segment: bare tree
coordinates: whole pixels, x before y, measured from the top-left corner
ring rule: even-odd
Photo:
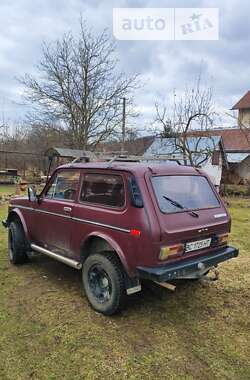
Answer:
[[[8,126],[5,124],[0,124],[0,141],[4,141],[8,133]]]
[[[211,156],[214,149],[213,138],[208,136],[207,144],[204,145],[204,141],[202,138],[207,130],[212,129],[216,115],[213,104],[213,96],[212,89],[208,87],[202,87],[201,82],[201,77],[199,76],[195,85],[190,89],[186,89],[183,95],[177,99],[177,95],[175,93],[173,103],[170,108],[165,105],[155,104],[156,114],[156,120],[157,126],[161,128],[160,137],[171,137],[168,143],[172,145],[172,154],[181,154],[184,159],[185,164],[189,163],[193,166],[199,166]],[[195,133],[195,130],[199,130],[199,134]],[[190,137],[197,137],[191,141]]]
[[[26,89],[25,98],[35,106],[35,121],[42,122],[46,121],[64,128],[68,130],[72,141],[71,145],[79,148],[94,147],[100,142],[105,140],[115,131],[121,127],[122,109],[122,98],[126,96],[128,107],[132,102],[132,94],[138,83],[138,75],[128,77],[123,73],[118,73],[117,65],[118,61],[115,56],[115,46],[106,31],[97,36],[91,33],[85,22],[81,20],[80,25],[80,33],[77,39],[70,32],[52,44],[43,44],[43,57],[37,68],[39,74],[38,78],[27,74],[19,79]]]
[[[3,108],[1,117],[0,126],[0,142],[2,142],[6,140],[6,139],[9,135],[9,127],[8,122],[7,122],[5,117],[4,108]]]

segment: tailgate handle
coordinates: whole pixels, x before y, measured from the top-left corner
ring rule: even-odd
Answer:
[[[70,213],[72,210],[72,208],[70,207],[64,207],[63,210],[68,213]]]

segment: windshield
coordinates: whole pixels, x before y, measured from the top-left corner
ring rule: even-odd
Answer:
[[[202,176],[152,176],[152,182],[160,210],[165,213],[183,212],[184,211],[219,207],[220,206],[219,202],[206,178]]]

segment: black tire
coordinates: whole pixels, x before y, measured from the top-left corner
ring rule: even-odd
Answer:
[[[23,229],[19,221],[14,221],[10,223],[8,234],[8,249],[9,259],[11,263],[15,265],[22,264],[26,262],[28,258],[27,253],[27,242]]]
[[[125,299],[126,298],[125,287],[124,274],[122,266],[119,260],[113,252],[107,251],[90,255],[83,264],[82,277],[83,287],[88,300],[93,309],[105,315],[112,315],[120,311],[124,305]]]

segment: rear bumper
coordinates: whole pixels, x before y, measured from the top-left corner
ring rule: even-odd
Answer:
[[[200,256],[194,258],[182,260],[178,262],[158,267],[136,267],[140,278],[160,282],[164,282],[173,280],[178,279],[199,278],[211,268],[222,262],[233,258],[238,256],[239,250],[233,247],[227,247],[220,249],[214,253],[208,255]]]

